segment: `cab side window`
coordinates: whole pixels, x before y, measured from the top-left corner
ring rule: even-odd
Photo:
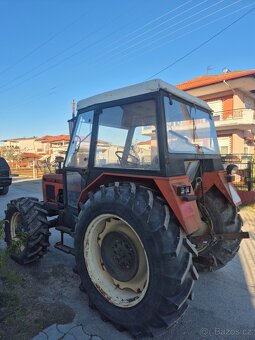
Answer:
[[[103,109],[99,119],[99,126],[97,143],[96,148],[95,163],[95,167],[124,168],[148,169],[150,170],[159,169],[158,147],[156,125],[156,105],[154,100],[146,100],[146,101],[122,105]]]

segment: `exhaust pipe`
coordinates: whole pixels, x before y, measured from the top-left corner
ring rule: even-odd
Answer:
[[[72,117],[69,121],[68,119],[69,129],[69,133],[71,137],[73,130],[75,123],[76,118],[75,115],[75,102],[73,98],[72,103]]]

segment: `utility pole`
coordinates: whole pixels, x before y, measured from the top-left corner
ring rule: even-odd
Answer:
[[[72,103],[72,118],[76,117],[75,116],[75,101],[73,98]]]
[[[38,178],[38,161],[34,159],[33,162],[33,178],[36,179]]]

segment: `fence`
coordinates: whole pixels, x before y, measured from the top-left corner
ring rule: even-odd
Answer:
[[[239,154],[236,154],[232,155],[222,155],[222,160],[225,168],[229,164],[234,164],[238,166],[238,171],[236,175],[235,174],[235,179],[233,183],[236,188],[236,189],[244,191],[251,191],[255,190],[255,159],[253,155]]]
[[[240,154],[235,154],[233,155],[221,155],[224,166],[226,168],[228,164],[236,164],[238,167],[238,172],[235,176],[235,179],[233,183],[236,189],[243,191],[255,191],[255,159],[254,155]],[[34,164],[29,167],[23,168],[24,167],[15,168],[11,168],[13,174],[16,175],[30,177],[35,177],[35,169],[33,169],[33,165],[35,166],[36,170],[36,177],[40,177],[44,174],[55,172],[56,166],[56,162],[52,163],[45,161],[39,161]]]
[[[53,164],[46,161],[36,161],[34,162],[30,162],[26,167],[22,166],[24,164],[21,164],[21,166],[17,163],[15,167],[11,167],[11,171],[14,177],[15,176],[19,176],[36,178],[40,178],[45,174],[55,172],[56,166],[55,162]]]

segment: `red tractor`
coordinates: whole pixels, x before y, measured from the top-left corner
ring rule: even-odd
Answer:
[[[21,198],[10,202],[7,207],[5,229],[7,244],[22,237],[24,241],[19,249],[13,250],[11,257],[21,265],[39,260],[46,252],[49,245],[50,227],[60,231],[61,237],[55,248],[75,256],[77,272],[81,278],[81,289],[87,292],[91,306],[97,309],[103,318],[137,336],[152,336],[174,324],[185,311],[191,298],[194,281],[198,279],[197,271],[214,271],[224,266],[236,255],[242,238],[249,236],[241,231],[242,221],[238,213],[239,198],[231,183],[231,169],[223,170],[213,118],[210,109],[206,103],[160,80],[154,80],[101,94],[79,101],[77,107],[77,115],[69,121],[71,140],[63,166],[53,174],[44,175],[42,180],[43,192],[43,202],[30,198]],[[70,234],[74,239],[73,248],[64,244],[64,234]]]

